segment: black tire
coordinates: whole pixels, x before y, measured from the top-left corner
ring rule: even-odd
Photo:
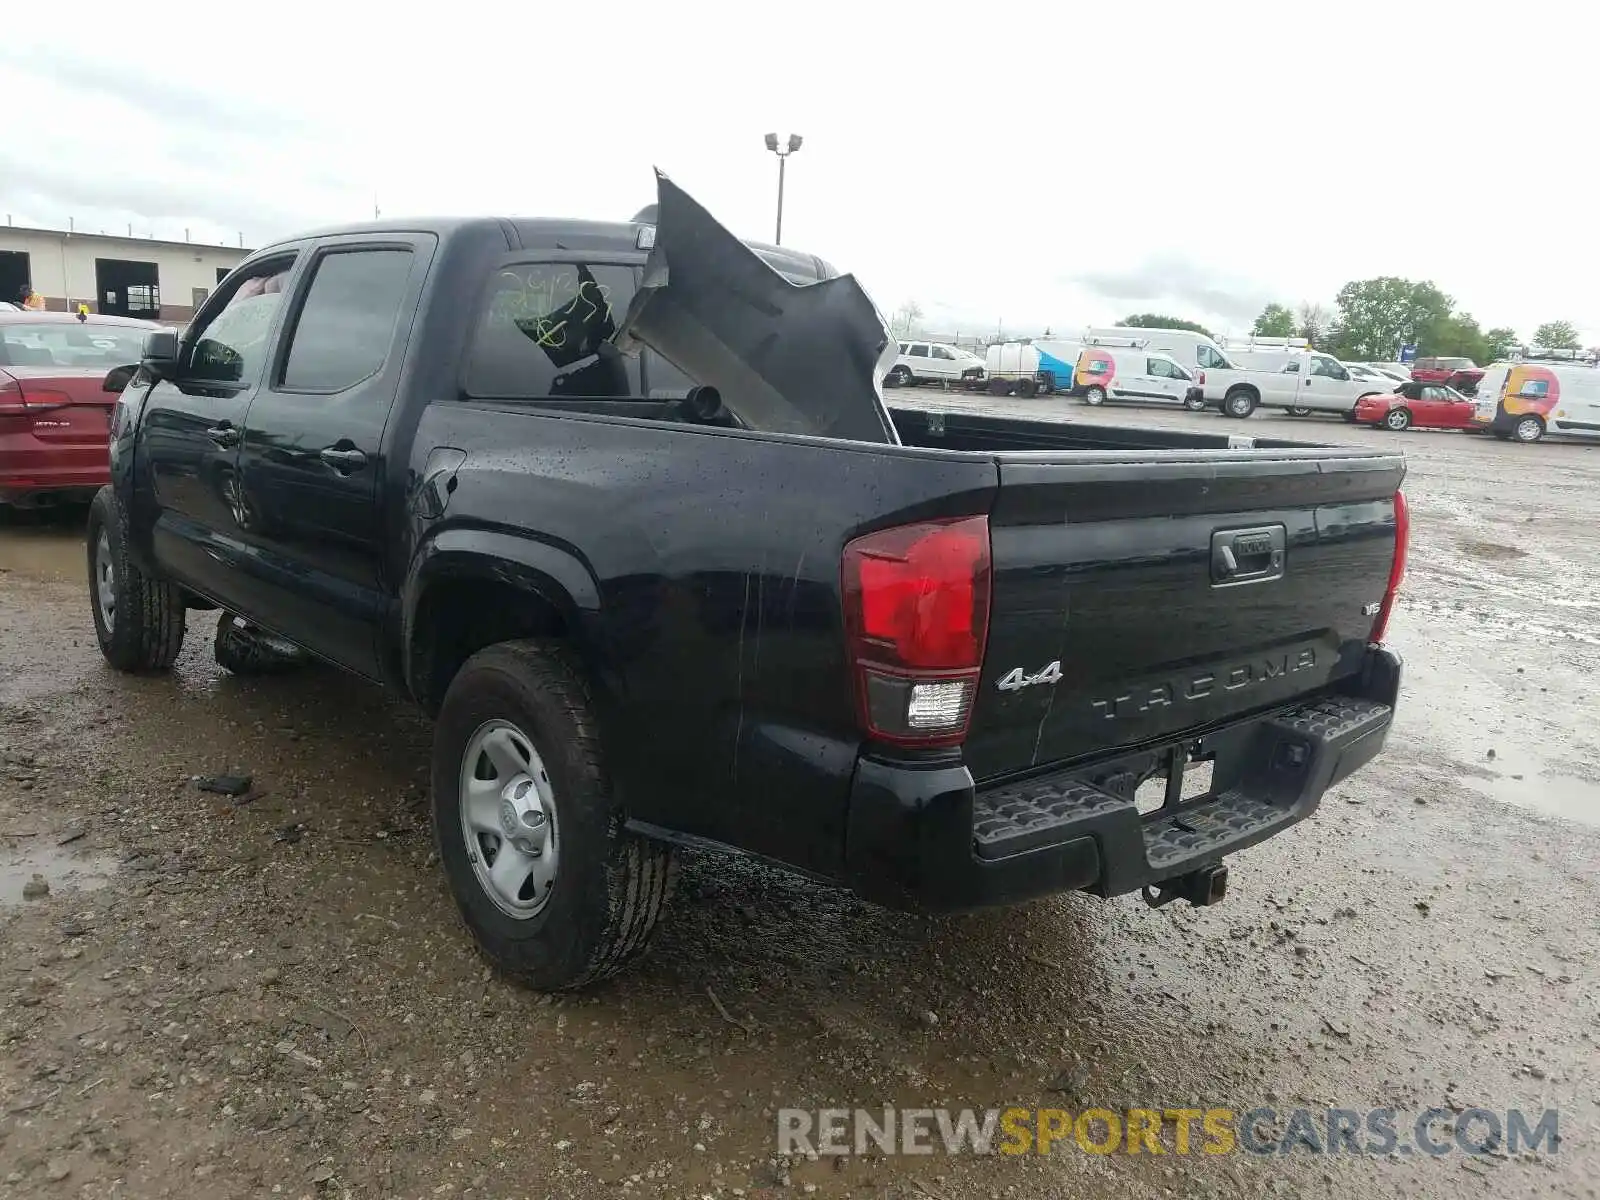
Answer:
[[[992,396],[999,397],[1007,395],[1010,389],[1008,383],[1002,379],[991,379],[987,385],[987,391]]]
[[[622,812],[612,795],[586,681],[568,646],[557,641],[523,640],[493,645],[471,657],[450,683],[435,728],[432,780],[433,819],[440,858],[464,923],[489,961],[517,980],[540,991],[578,990],[616,973],[644,951],[666,905],[675,873],[672,847],[627,833]],[[514,917],[501,910],[480,884],[471,859],[460,811],[462,759],[476,731],[490,721],[508,721],[527,736],[545,766],[556,801],[554,821],[561,862],[545,905],[531,916]]]
[[[1238,388],[1226,394],[1222,407],[1223,414],[1236,419],[1244,419],[1250,417],[1256,409],[1258,402],[1258,394],[1247,388]]]
[[[1290,406],[1286,411],[1290,416],[1300,417],[1309,416],[1313,410],[1306,406]]]
[[[181,650],[187,621],[181,591],[176,585],[142,573],[128,556],[126,518],[110,486],[102,487],[90,505],[87,527],[87,564],[91,608],[99,647],[108,664],[120,672],[153,672],[169,670]],[[102,602],[100,588],[104,581],[109,603]],[[102,582],[102,570],[109,572]]]
[[[1537,443],[1545,434],[1545,425],[1542,418],[1531,414],[1518,417],[1515,422],[1510,432],[1512,439],[1520,443],[1528,444]]]
[[[1024,398],[1032,398],[1038,393],[1038,386],[1035,380],[1025,379],[1018,382],[1016,390],[1018,395]]]
[[[908,368],[903,365],[898,365],[890,371],[887,381],[889,386],[900,387],[909,387],[915,385],[916,379]]]
[[[214,644],[214,654],[217,663],[232,674],[248,677],[280,673],[298,668],[306,661],[303,655],[285,653],[262,640],[248,623],[231,613],[224,612],[219,619]]]
[[[1202,396],[1190,396],[1185,398],[1184,402],[1184,406],[1187,411],[1194,412],[1201,412],[1205,410],[1207,406],[1206,402]]]
[[[1098,406],[1104,403],[1106,399],[1106,392],[1104,388],[1095,385],[1087,388],[1084,393],[1084,402],[1091,406]]]
[[[1397,408],[1390,409],[1382,421],[1383,427],[1395,432],[1402,432],[1409,428],[1412,423],[1412,416],[1406,408]]]

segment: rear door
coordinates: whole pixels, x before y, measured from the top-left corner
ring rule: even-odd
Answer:
[[[1001,455],[1000,489],[990,516],[994,580],[989,639],[965,757],[980,779],[1118,749],[1176,741],[1205,726],[1309,694],[1360,669],[1375,609],[1385,593],[1394,547],[1394,496],[1405,470],[1400,454],[1316,449],[1233,451],[1141,451],[1137,456],[1091,451],[1072,461],[1028,461],[1028,454]]]
[[[407,336],[436,240],[430,235],[377,234],[324,241],[309,250],[266,382],[250,401],[238,460],[242,499],[237,535],[247,548],[241,565],[252,580],[238,612],[346,668],[377,677],[376,630],[384,608],[383,537],[377,496],[392,472],[382,453],[383,435],[395,395]]]

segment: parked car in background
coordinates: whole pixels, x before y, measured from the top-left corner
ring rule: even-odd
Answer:
[[[1476,400],[1475,422],[1500,438],[1532,443],[1541,439],[1546,432],[1600,438],[1600,369],[1577,364],[1496,362],[1486,369]]]
[[[1441,429],[1473,429],[1476,408],[1472,399],[1446,385],[1412,381],[1401,385],[1393,394],[1365,396],[1357,404],[1355,422],[1401,431],[1411,427]]]
[[[1400,382],[1409,382],[1412,378],[1408,364],[1396,362],[1365,362],[1356,364]]]
[[[90,498],[108,480],[108,422],[118,397],[102,386],[110,368],[139,362],[144,333],[159,327],[154,322],[111,316],[90,316],[17,310],[0,312],[0,505],[35,506]]]
[[[1422,357],[1411,364],[1411,378],[1416,381],[1430,383],[1443,383],[1467,394],[1475,393],[1479,384],[1485,373],[1469,357]]]
[[[1246,418],[1258,407],[1277,407],[1299,417],[1317,411],[1340,414],[1354,421],[1356,405],[1360,397],[1392,391],[1392,385],[1354,378],[1344,365],[1326,354],[1288,351],[1230,352],[1236,364],[1232,369],[1202,371],[1199,378],[1205,406],[1219,408],[1227,417]]]
[[[1133,339],[1150,351],[1169,354],[1189,371],[1214,368],[1226,368],[1231,365],[1229,353],[1214,339],[1205,334],[1190,330],[1115,326],[1085,329],[1080,340],[1084,346],[1115,346],[1128,344],[1121,339]]]
[[[1074,390],[1090,405],[1098,405],[1110,400],[1152,401],[1183,404],[1195,412],[1205,407],[1195,376],[1170,355],[1137,348],[1086,347],[1082,352],[1076,365]]]
[[[1344,366],[1354,379],[1370,382],[1387,388],[1397,382],[1408,382],[1409,380],[1381,371],[1374,367],[1365,364],[1345,362]]]
[[[900,354],[883,382],[890,386],[910,386],[930,382],[956,383],[967,381],[975,384],[984,378],[984,360],[962,348],[944,343],[907,341],[899,344]]]

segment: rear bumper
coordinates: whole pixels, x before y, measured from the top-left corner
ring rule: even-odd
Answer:
[[[109,465],[102,464],[93,467],[57,466],[45,465],[12,470],[0,469],[0,504],[26,505],[38,502],[90,500],[99,488],[110,482]]]
[[[860,760],[852,788],[846,851],[848,883],[867,899],[897,907],[956,910],[1015,903],[1064,890],[1088,890],[1105,897],[1122,894],[1191,873],[1312,816],[1326,790],[1374,758],[1386,742],[1398,694],[1402,663],[1392,650],[1373,648],[1361,674],[1345,692],[1267,712],[1211,731],[1189,743],[1139,752],[977,790],[965,765],[952,764],[921,769],[871,758]],[[1212,789],[1206,795],[1141,816],[1133,801],[1130,783],[1171,751],[1213,760]]]

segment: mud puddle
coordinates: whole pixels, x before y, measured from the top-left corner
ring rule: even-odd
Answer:
[[[83,529],[85,514],[83,510],[65,510],[58,512],[0,514],[0,573],[46,582],[72,582],[86,577]]]
[[[1600,784],[1566,773],[1557,765],[1544,763],[1531,755],[1512,752],[1498,754],[1489,777],[1463,776],[1462,782],[1481,794],[1526,808],[1600,827]]]
[[[66,892],[96,891],[108,884],[119,864],[110,856],[74,854],[72,845],[58,845],[55,835],[0,832],[0,906],[9,906]]]

